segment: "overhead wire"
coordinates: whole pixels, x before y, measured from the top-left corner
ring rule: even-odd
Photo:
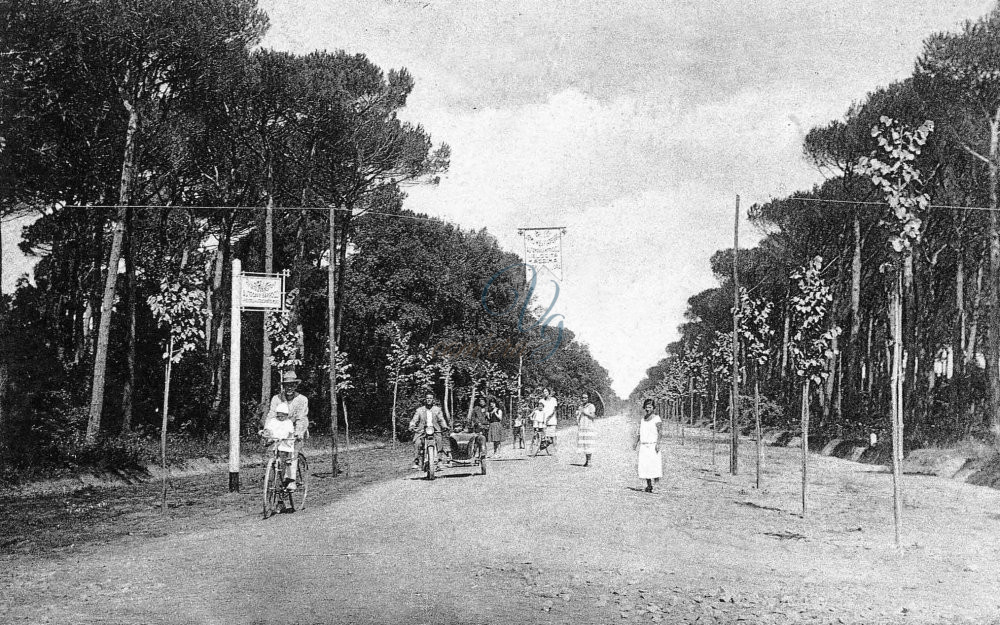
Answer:
[[[878,206],[888,206],[887,202],[873,201],[840,200],[817,198],[811,198],[795,196],[791,196],[786,200],[794,200],[821,203],[851,205]],[[975,211],[985,211],[987,212],[1000,211],[1000,208],[996,208],[977,206],[949,205],[929,204],[926,208],[933,209],[951,209]]]
[[[96,208],[100,209],[115,208],[148,209],[160,210],[167,209],[226,210],[267,210],[267,206],[219,206],[197,205],[119,205],[67,204],[62,208]],[[399,214],[368,210],[363,210],[356,216],[367,215],[373,215],[421,221],[446,221],[442,218],[426,216]],[[310,206],[274,206],[270,208],[275,211],[325,211],[352,212],[356,209],[336,207]]]

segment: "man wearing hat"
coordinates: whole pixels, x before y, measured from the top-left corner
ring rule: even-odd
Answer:
[[[289,417],[294,426],[295,446],[290,474],[293,481],[288,488],[294,488],[294,481],[296,474],[298,453],[302,448],[303,440],[308,434],[308,401],[306,397],[298,392],[299,381],[294,370],[281,372],[281,390],[271,400],[269,411],[264,417],[264,422],[276,416],[279,405],[287,404]]]

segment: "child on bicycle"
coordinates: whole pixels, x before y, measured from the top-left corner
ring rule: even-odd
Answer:
[[[286,461],[294,457],[294,425],[289,416],[289,406],[283,402],[278,404],[274,416],[266,421],[265,426],[259,433],[269,443],[277,446],[278,457],[282,460]],[[290,490],[295,490],[295,482],[291,473],[292,467],[290,462],[285,463],[285,486]]]
[[[531,414],[531,418],[534,435],[536,437],[541,441],[541,449],[548,445],[545,434],[546,422],[545,406],[543,400],[538,400],[536,408]]]

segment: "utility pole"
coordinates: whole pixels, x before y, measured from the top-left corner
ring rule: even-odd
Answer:
[[[740,198],[737,194],[735,204],[734,241],[732,274],[734,295],[732,346],[732,382],[731,421],[730,425],[731,433],[731,446],[730,471],[733,476],[738,474],[738,454],[739,432],[738,422],[739,406],[739,365],[738,361],[739,343],[738,333],[740,310],[740,303],[738,273],[739,231],[739,216]]]
[[[240,486],[240,397],[241,314],[242,300],[242,268],[240,259],[232,259],[230,337],[229,410],[229,436],[230,444],[229,467],[229,492],[239,492]]]
[[[261,404],[261,410],[266,412],[271,396],[271,364],[272,346],[267,331],[267,321],[269,313],[265,312],[263,316],[262,369]],[[273,271],[273,196],[269,191],[265,217],[264,237],[265,243],[264,274],[271,275]]]

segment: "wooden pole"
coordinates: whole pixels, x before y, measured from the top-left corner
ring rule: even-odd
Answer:
[[[271,364],[272,346],[267,331],[267,320],[269,312],[265,311],[263,315],[262,350],[262,368],[261,372],[262,378],[260,408],[262,412],[267,410],[271,396],[271,382],[272,368]],[[273,274],[273,196],[269,193],[265,216],[264,237],[265,241],[264,272],[268,274]],[[268,175],[269,181],[271,177],[269,165]]]
[[[759,365],[754,361],[754,408],[756,439],[756,486],[758,490],[762,488],[762,474],[763,452],[762,434],[760,414],[759,372]]]
[[[803,381],[801,412],[801,473],[802,485],[801,492],[802,514],[804,519],[807,514],[807,487],[808,483],[807,478],[808,454],[809,420],[809,380],[807,376]]]
[[[732,273],[734,296],[733,328],[732,335],[732,408],[730,416],[731,440],[730,471],[732,475],[737,475],[738,471],[739,417],[739,392],[738,349],[739,344],[738,331],[740,311],[740,301],[738,271],[739,233],[739,216],[740,198],[737,194],[735,205],[734,236],[734,243]]]
[[[901,463],[903,452],[903,427],[902,410],[903,404],[902,381],[902,272],[901,267],[897,267],[893,292],[890,303],[892,331],[893,335],[891,384],[892,420],[892,462],[894,533],[895,544],[898,548],[901,543],[902,498],[901,489]]]
[[[167,467],[166,458],[168,415],[169,398],[172,364],[173,342],[173,336],[170,335],[167,353],[167,361],[165,365],[165,371],[164,394],[162,410],[161,435],[161,478],[162,482],[161,497],[161,513],[166,511],[167,483]]]
[[[717,413],[719,389],[718,380],[717,377],[714,386],[714,394],[712,410],[712,462],[713,468],[716,464],[716,450],[717,428]]]
[[[239,492],[240,484],[240,367],[241,341],[241,263],[240,259],[234,259],[232,263],[230,331],[229,413],[229,433],[230,443],[229,466],[229,492]]]
[[[345,425],[345,475],[350,477],[351,466],[350,451],[350,444],[351,444],[348,413],[345,398],[341,397],[341,403]]]
[[[395,450],[397,443],[397,416],[396,412],[397,404],[399,380],[398,381],[399,373],[398,367],[397,369],[393,385],[393,401],[391,415],[391,425],[392,431],[391,444],[391,448]]]

